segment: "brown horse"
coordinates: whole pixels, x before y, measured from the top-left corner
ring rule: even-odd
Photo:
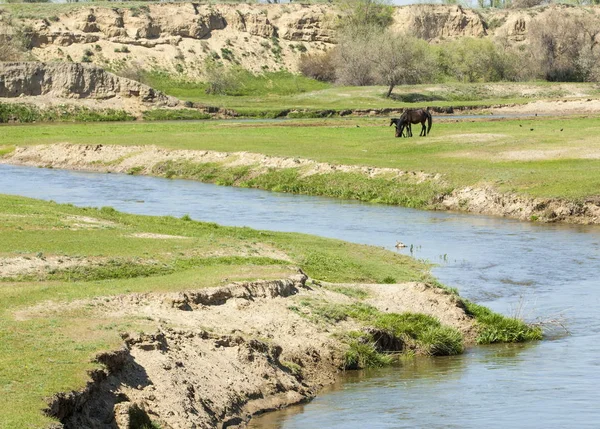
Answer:
[[[432,117],[428,109],[409,109],[404,111],[399,119],[392,120],[392,122],[396,124],[396,137],[402,136],[405,128],[408,136],[412,137],[412,133],[411,124],[421,123],[422,127],[420,134],[420,136],[426,136],[430,131],[432,124]]]

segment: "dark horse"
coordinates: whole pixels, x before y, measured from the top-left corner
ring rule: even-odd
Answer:
[[[411,124],[421,123],[422,127],[420,134],[420,136],[426,136],[430,131],[432,124],[432,117],[428,109],[408,109],[402,113],[400,118],[391,120],[390,125],[395,124],[396,126],[396,137],[401,137],[406,128],[407,137],[412,137],[412,133]]]

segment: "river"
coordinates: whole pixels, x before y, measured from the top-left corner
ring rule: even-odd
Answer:
[[[443,212],[430,212],[387,206],[266,192],[257,190],[222,187],[190,181],[0,165],[0,192],[84,206],[111,206],[122,211],[141,214],[181,216],[188,213],[193,219],[262,229],[302,232],[385,247],[393,251],[397,239],[409,246],[401,252],[438,263],[433,272],[444,284],[457,288],[462,296],[508,315],[521,314],[528,320],[558,320],[569,330],[553,329],[546,340],[533,344],[476,347],[457,357],[408,360],[393,368],[348,374],[310,403],[253,419],[252,428],[482,428],[535,428],[600,427],[600,227],[527,223],[499,218]]]

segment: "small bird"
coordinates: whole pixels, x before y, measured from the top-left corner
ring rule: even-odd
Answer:
[[[395,247],[398,248],[398,249],[408,247],[405,244],[399,241],[397,241]]]
[[[522,127],[522,124],[519,124],[519,127]]]
[[[562,133],[563,129],[563,128],[561,128],[560,130]]]
[[[534,131],[534,128],[530,128],[530,131]]]

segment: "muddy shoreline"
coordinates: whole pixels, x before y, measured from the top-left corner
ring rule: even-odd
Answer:
[[[49,145],[20,146],[0,159],[0,163],[19,165],[87,171],[135,174],[169,177],[159,166],[170,162],[217,166],[224,170],[244,166],[250,167],[251,175],[258,176],[272,170],[297,169],[302,177],[321,174],[356,173],[364,176],[366,180],[373,178],[382,178],[391,182],[398,180],[417,186],[424,183],[433,183],[441,187],[447,186],[441,174],[405,171],[399,169],[341,165],[322,163],[306,159],[269,156],[255,153],[182,150],[170,150],[152,146],[122,146],[80,145],[61,143]],[[600,224],[600,198],[590,199],[582,202],[545,198],[534,198],[521,195],[501,193],[490,187],[466,187],[437,195],[429,204],[427,208],[435,210],[445,210],[506,217],[525,221],[558,222],[581,224]]]
[[[124,343],[121,349],[99,354],[94,360],[104,368],[91,371],[89,384],[82,391],[57,393],[50,401],[46,413],[60,421],[54,428],[105,427],[124,429],[140,422],[154,422],[169,428],[197,427],[202,428],[244,427],[254,415],[310,400],[325,385],[334,382],[337,374],[344,369],[344,354],[348,347],[342,338],[345,333],[366,329],[352,319],[335,321],[318,319],[303,306],[303,301],[345,305],[360,302],[323,284],[312,282],[302,272],[287,279],[232,284],[224,287],[167,294],[137,294],[69,303],[69,308],[94,305],[100,313],[118,316],[129,314],[152,317],[156,326],[156,332],[134,335],[121,333]],[[344,288],[360,289],[368,295],[359,301],[388,313],[410,312],[427,314],[438,318],[442,324],[455,328],[462,334],[466,345],[473,344],[476,330],[474,319],[467,315],[458,297],[442,289],[421,283],[407,283],[394,285],[343,285]],[[379,337],[378,348],[382,351],[402,352],[406,346],[400,338]]]

